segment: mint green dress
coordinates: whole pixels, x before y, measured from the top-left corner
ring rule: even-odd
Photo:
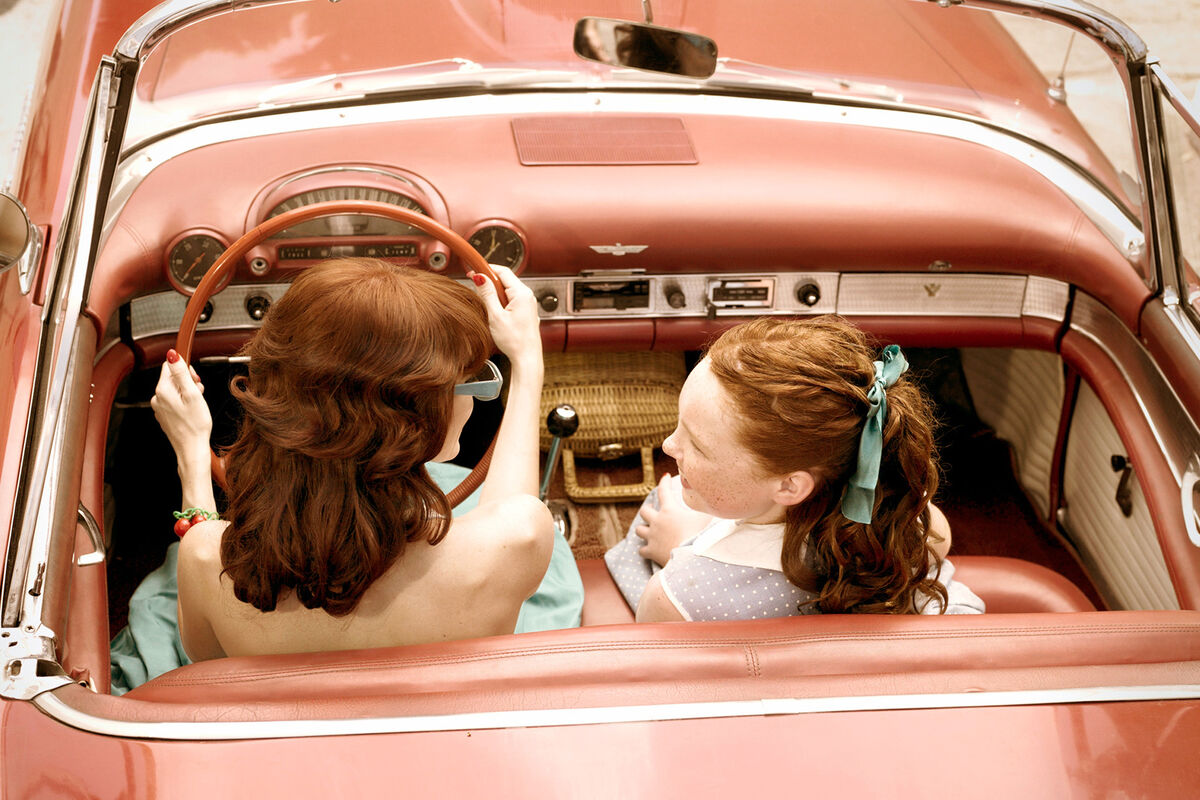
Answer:
[[[142,581],[131,597],[127,626],[116,635],[110,645],[112,675],[111,690],[113,695],[120,695],[160,674],[189,663],[179,636],[176,607],[177,593],[176,575],[178,542],[168,546],[165,562]],[[562,536],[555,536],[551,560],[539,588],[521,607],[515,631],[519,633],[575,627],[579,626],[583,600],[583,585],[570,547]],[[431,476],[445,492],[454,487],[468,474],[469,470],[452,464],[430,463],[427,468]],[[454,510],[454,516],[460,516],[476,507],[479,493],[477,489]]]

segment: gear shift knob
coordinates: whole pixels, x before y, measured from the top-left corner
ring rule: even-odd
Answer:
[[[547,428],[553,437],[548,451],[539,492],[540,499],[545,500],[556,468],[562,439],[570,437],[577,431],[579,424],[579,417],[572,405],[562,404],[550,410],[546,420]]]
[[[568,438],[577,431],[579,424],[579,417],[572,405],[562,404],[551,410],[547,417],[547,428],[551,435],[557,438]]]

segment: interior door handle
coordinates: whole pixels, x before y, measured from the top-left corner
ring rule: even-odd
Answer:
[[[1200,469],[1194,459],[1189,465],[1183,476],[1181,491],[1181,498],[1184,521],[1189,539],[1193,545],[1200,547],[1200,527],[1198,523],[1195,506],[1195,492],[1197,483],[1200,479]]]
[[[95,518],[87,508],[81,503],[78,507],[78,520],[89,534],[93,548],[93,552],[80,555],[76,560],[76,565],[83,566],[101,563],[105,560],[105,551],[102,533]]]

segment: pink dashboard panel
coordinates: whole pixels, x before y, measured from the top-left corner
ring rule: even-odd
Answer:
[[[931,264],[957,272],[1040,275],[1083,287],[1132,323],[1149,291],[1129,264],[1061,189],[1008,155],[959,139],[910,131],[788,120],[756,120],[751,126],[734,116],[690,116],[682,120],[700,158],[696,165],[522,166],[516,155],[509,117],[477,117],[353,125],[220,142],[172,156],[135,184],[105,244],[88,303],[96,318],[106,321],[127,298],[164,287],[163,250],[179,232],[201,224],[235,240],[246,228],[254,198],[301,167],[323,168],[342,163],[406,170],[421,176],[444,203],[450,226],[465,236],[482,220],[503,218],[522,228],[529,245],[526,276],[574,275],[586,270],[643,270],[653,274],[815,270],[839,272],[928,271]],[[287,280],[287,271],[271,263],[254,274],[244,264],[234,282]],[[987,187],[987,203],[977,203],[981,186]]]

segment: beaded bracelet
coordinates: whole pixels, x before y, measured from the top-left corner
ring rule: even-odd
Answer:
[[[177,519],[174,525],[174,531],[178,537],[182,537],[191,526],[203,521],[210,520],[220,520],[219,514],[215,512],[210,512],[200,508],[192,507],[183,510],[173,512],[173,516]]]

